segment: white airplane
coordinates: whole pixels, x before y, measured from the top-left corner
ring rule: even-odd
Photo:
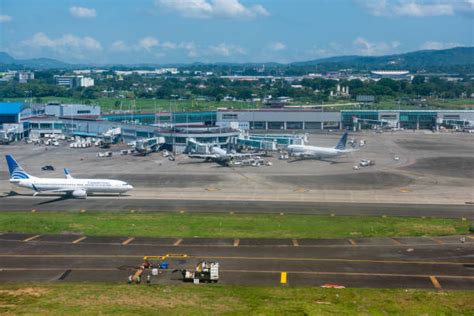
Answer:
[[[338,143],[334,148],[330,147],[321,147],[305,145],[288,145],[287,149],[291,157],[310,158],[323,160],[327,158],[332,158],[355,150],[351,149],[346,149],[346,144],[348,135],[348,131],[345,131]]]
[[[40,178],[29,175],[15,160],[11,155],[6,155],[6,159],[10,174],[10,183],[11,183],[17,186],[31,189],[35,191],[34,196],[38,195],[41,192],[66,193],[75,198],[80,198],[85,199],[89,193],[114,193],[121,194],[133,189],[134,187],[123,181],[104,179],[76,179],[71,176],[67,169],[64,169],[66,177],[65,179],[55,178]]]
[[[195,153],[197,152],[188,153],[188,157],[191,158],[205,159],[207,161],[213,161],[224,166],[228,166],[231,161],[244,159],[247,158],[253,158],[259,156],[259,153],[244,153],[228,152],[227,150],[223,149],[216,145],[210,145],[208,149],[209,153]]]

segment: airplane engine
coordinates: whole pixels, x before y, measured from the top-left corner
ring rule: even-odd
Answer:
[[[78,198],[83,199],[87,198],[87,194],[85,190],[76,190],[72,192],[72,196],[75,198]]]

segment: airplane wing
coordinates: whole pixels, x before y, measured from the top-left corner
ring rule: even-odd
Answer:
[[[207,159],[215,159],[218,157],[214,154],[188,154],[189,159],[190,158]]]
[[[34,196],[38,195],[41,192],[63,193],[73,194],[76,193],[81,197],[83,197],[87,195],[87,193],[85,189],[79,188],[74,189],[72,188],[64,188],[52,190],[40,190],[34,185],[32,185],[33,190],[35,191]]]
[[[260,153],[231,153],[227,156],[234,158],[244,158],[260,156],[262,154]]]
[[[61,189],[49,190],[45,192],[72,192],[78,190],[77,188],[76,190],[69,188],[63,188]],[[81,188],[80,190],[82,190]]]

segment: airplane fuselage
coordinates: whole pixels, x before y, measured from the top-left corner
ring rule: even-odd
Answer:
[[[27,179],[10,179],[10,183],[11,183],[20,187],[28,188],[38,192],[43,191],[57,191],[57,192],[69,190],[70,191],[84,191],[88,193],[114,193],[121,194],[131,190],[133,188],[125,182],[117,180],[99,179],[70,179],[48,178],[34,178],[32,177]]]
[[[343,154],[348,152],[347,150],[343,150],[334,148],[320,147],[315,146],[297,145],[288,145],[288,150],[292,156],[299,157],[305,157],[319,159],[332,158]]]

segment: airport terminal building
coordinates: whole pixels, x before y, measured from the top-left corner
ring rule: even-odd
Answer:
[[[435,130],[441,127],[472,130],[474,126],[474,110],[346,110],[325,112],[320,109],[306,108],[256,109],[221,109],[213,111],[166,112],[154,113],[124,113],[99,115],[98,107],[82,105],[45,105],[44,112],[34,112],[24,103],[2,103],[0,110],[0,122],[4,131],[16,123],[17,140],[29,133],[39,136],[51,133],[60,133],[88,137],[96,137],[110,129],[120,127],[122,131],[122,139],[127,140],[163,136],[170,145],[178,147],[185,146],[189,138],[196,138],[199,142],[225,144],[241,134],[239,130],[248,130],[256,132],[315,133],[330,130],[348,129],[353,130],[370,129],[378,126],[391,128]]]

